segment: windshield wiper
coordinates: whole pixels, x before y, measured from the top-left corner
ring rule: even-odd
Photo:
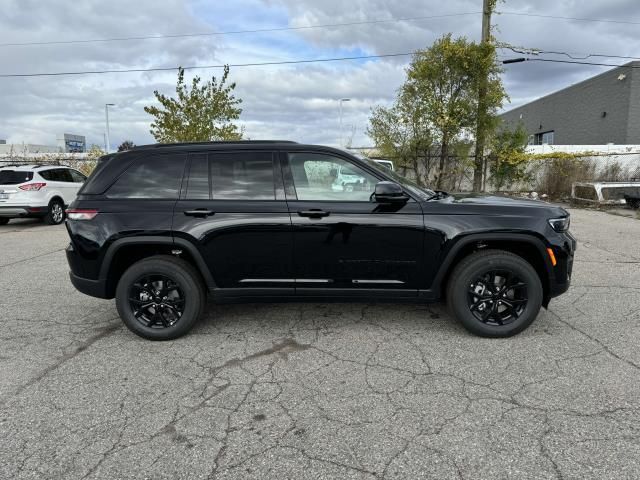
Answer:
[[[448,192],[440,190],[434,190],[434,194],[427,198],[427,201],[445,198],[451,195]]]

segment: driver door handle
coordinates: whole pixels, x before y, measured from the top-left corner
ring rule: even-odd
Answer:
[[[302,217],[316,218],[320,218],[329,216],[330,214],[331,213],[320,209],[309,209],[311,210],[298,211],[298,215]]]
[[[201,209],[197,209],[184,211],[185,216],[201,217],[205,217],[210,216],[215,214],[215,212],[207,209],[205,208],[199,208]]]

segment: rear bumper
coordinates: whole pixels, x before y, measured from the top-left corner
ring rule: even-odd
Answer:
[[[84,277],[85,273],[82,267],[82,263],[79,257],[78,257],[72,244],[70,243],[66,249],[66,255],[70,270],[69,274],[70,280],[74,287],[79,291],[87,295],[99,298],[112,298],[114,297],[107,294],[107,283],[105,279],[92,279]]]
[[[0,217],[16,218],[23,217],[37,217],[46,215],[48,208],[47,206],[36,206],[4,205],[0,204]]]
[[[77,276],[73,272],[69,272],[69,276],[72,284],[79,291],[84,294],[94,297],[107,299],[110,298],[106,293],[106,282],[100,279],[96,280],[88,279]]]

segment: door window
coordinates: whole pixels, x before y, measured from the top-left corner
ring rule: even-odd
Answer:
[[[209,154],[210,180],[212,192],[211,198],[215,200],[275,200],[275,188],[274,179],[273,156],[271,152],[229,152]]]
[[[205,154],[194,154],[190,155],[191,162],[190,163],[189,175],[187,181],[186,193],[185,198],[189,200],[193,200],[210,199],[210,193],[208,159],[206,152]]]
[[[289,154],[289,161],[298,200],[359,201],[369,201],[378,179],[359,167],[343,159],[329,155],[304,153]]]
[[[86,179],[86,177],[82,174],[81,173],[74,170],[69,170],[70,173],[72,177],[72,181],[75,183],[83,183]]]
[[[66,169],[59,169],[58,171],[57,169],[58,177],[58,181],[70,183],[73,183],[74,181],[70,170]]]
[[[186,155],[156,155],[146,158],[135,160],[129,167],[117,180],[108,191],[106,196],[110,198],[161,199],[177,199],[180,189],[186,159]]]

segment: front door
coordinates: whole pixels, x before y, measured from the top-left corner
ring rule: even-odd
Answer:
[[[294,231],[294,256],[297,295],[317,295],[330,294],[365,295],[382,290],[399,290],[398,295],[416,296],[423,250],[423,216],[420,204],[412,199],[401,205],[383,205],[373,202],[370,198],[376,183],[384,178],[374,169],[364,167],[347,158],[320,152],[291,152],[282,155],[285,188]]]
[[[237,150],[220,152],[194,153],[189,155],[188,173],[182,187],[181,197],[175,206],[173,224],[174,237],[185,239],[196,245],[211,273],[217,288],[227,289],[227,294],[252,295],[294,294],[292,254],[292,228],[289,214],[284,196],[282,178],[278,160],[273,152]]]

